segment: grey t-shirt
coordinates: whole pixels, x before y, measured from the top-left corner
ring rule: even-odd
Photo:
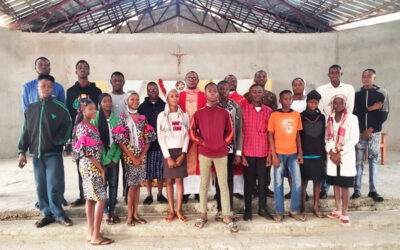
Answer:
[[[126,97],[126,93],[121,94],[117,94],[109,93],[111,95],[112,99],[113,108],[113,112],[118,116],[122,113],[126,111],[126,106],[125,101]]]

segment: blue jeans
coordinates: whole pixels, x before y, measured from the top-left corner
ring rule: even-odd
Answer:
[[[65,189],[65,182],[63,160],[61,152],[59,155],[43,156],[40,158],[33,157],[34,174],[39,206],[41,213],[46,217],[52,217],[57,221],[62,219],[67,216],[62,208],[62,202]]]
[[[364,166],[364,162],[366,150],[368,149],[369,176],[369,192],[376,192],[377,169],[379,161],[380,153],[381,136],[381,132],[376,133],[372,133],[371,137],[367,140],[360,138],[359,142],[356,146],[356,166],[357,172],[356,179],[354,187],[355,191],[361,191],[362,178]]]
[[[274,190],[275,206],[275,210],[277,214],[284,214],[284,191],[283,189],[285,168],[288,168],[290,175],[292,178],[292,184],[291,199],[290,212],[299,212],[300,208],[301,183],[301,177],[300,168],[297,162],[297,154],[285,155],[281,154],[277,154],[280,161],[280,165],[278,169],[274,167]]]
[[[108,200],[104,207],[104,211],[103,209],[104,214],[107,214],[111,212],[114,212],[116,204],[117,195],[118,189],[118,185],[119,165],[119,161],[115,166],[111,167],[106,166],[105,169],[105,178],[106,184],[105,182],[106,191],[108,187],[108,192],[109,196]]]

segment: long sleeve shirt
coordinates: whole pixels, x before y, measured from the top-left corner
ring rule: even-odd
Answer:
[[[242,153],[244,156],[255,157],[265,157],[272,152],[268,140],[268,125],[270,117],[272,113],[272,109],[262,104],[258,112],[253,104],[249,104],[242,108],[243,122],[243,148]]]
[[[198,153],[210,158],[218,158],[227,156],[228,152],[228,143],[232,140],[234,135],[232,121],[228,112],[216,105],[212,107],[207,106],[197,111],[192,118],[189,131],[191,139],[199,144],[199,148]]]
[[[356,116],[352,114],[348,114],[344,125],[345,129],[345,133],[342,150],[340,153],[341,159],[340,172],[341,176],[345,176],[350,177],[356,175],[356,160],[355,145],[358,143],[360,134],[359,131],[358,120]],[[339,126],[340,123],[335,121],[334,115],[331,115],[334,121],[333,123],[334,131],[334,140],[329,140],[327,136],[325,136],[325,147],[327,154],[327,175],[332,176],[336,176],[337,169],[336,165],[329,158],[329,151],[331,150],[335,152],[335,148],[337,135]]]
[[[181,148],[183,153],[187,153],[188,148],[189,144],[189,127],[184,128],[185,124],[189,124],[189,119],[187,114],[184,114],[183,120],[179,117],[177,112],[173,112],[168,114],[168,118],[170,125],[171,131],[167,132],[161,130],[161,124],[164,114],[160,113],[157,118],[157,129],[158,141],[164,158],[171,157],[168,149]]]
[[[39,80],[35,79],[23,85],[22,92],[22,108],[23,114],[24,114],[27,107],[31,104],[38,101],[39,99],[38,89],[37,87],[38,81]],[[63,87],[60,83],[54,82],[52,96],[57,100],[65,104],[65,92]]]
[[[323,114],[327,117],[332,114],[332,109],[331,102],[332,97],[338,94],[343,94],[347,99],[346,104],[346,108],[349,114],[353,112],[355,95],[355,91],[353,86],[352,85],[340,82],[339,86],[335,88],[331,83],[328,83],[324,85],[322,85],[317,88],[317,92],[321,95],[321,99],[319,103],[319,108]]]
[[[354,110],[353,114],[358,117],[359,123],[360,132],[362,132],[369,128],[373,128],[373,132],[380,132],[382,129],[382,125],[387,119],[389,111],[389,103],[387,94],[385,90],[374,85],[374,88],[370,89],[361,88],[360,90],[356,92],[355,99],[355,103]],[[381,109],[377,110],[368,111],[368,108],[378,102],[382,102],[383,106]]]

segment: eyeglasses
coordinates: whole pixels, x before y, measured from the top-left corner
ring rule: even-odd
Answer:
[[[199,78],[197,77],[187,77],[186,79],[190,80],[194,81],[192,80],[197,80]]]

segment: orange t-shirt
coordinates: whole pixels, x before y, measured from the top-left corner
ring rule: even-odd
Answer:
[[[268,131],[274,132],[274,136],[275,152],[278,154],[285,154],[285,155],[298,153],[297,152],[296,135],[298,131],[303,129],[300,115],[297,111],[293,111],[286,113],[280,111],[276,111],[271,114],[268,125]]]

